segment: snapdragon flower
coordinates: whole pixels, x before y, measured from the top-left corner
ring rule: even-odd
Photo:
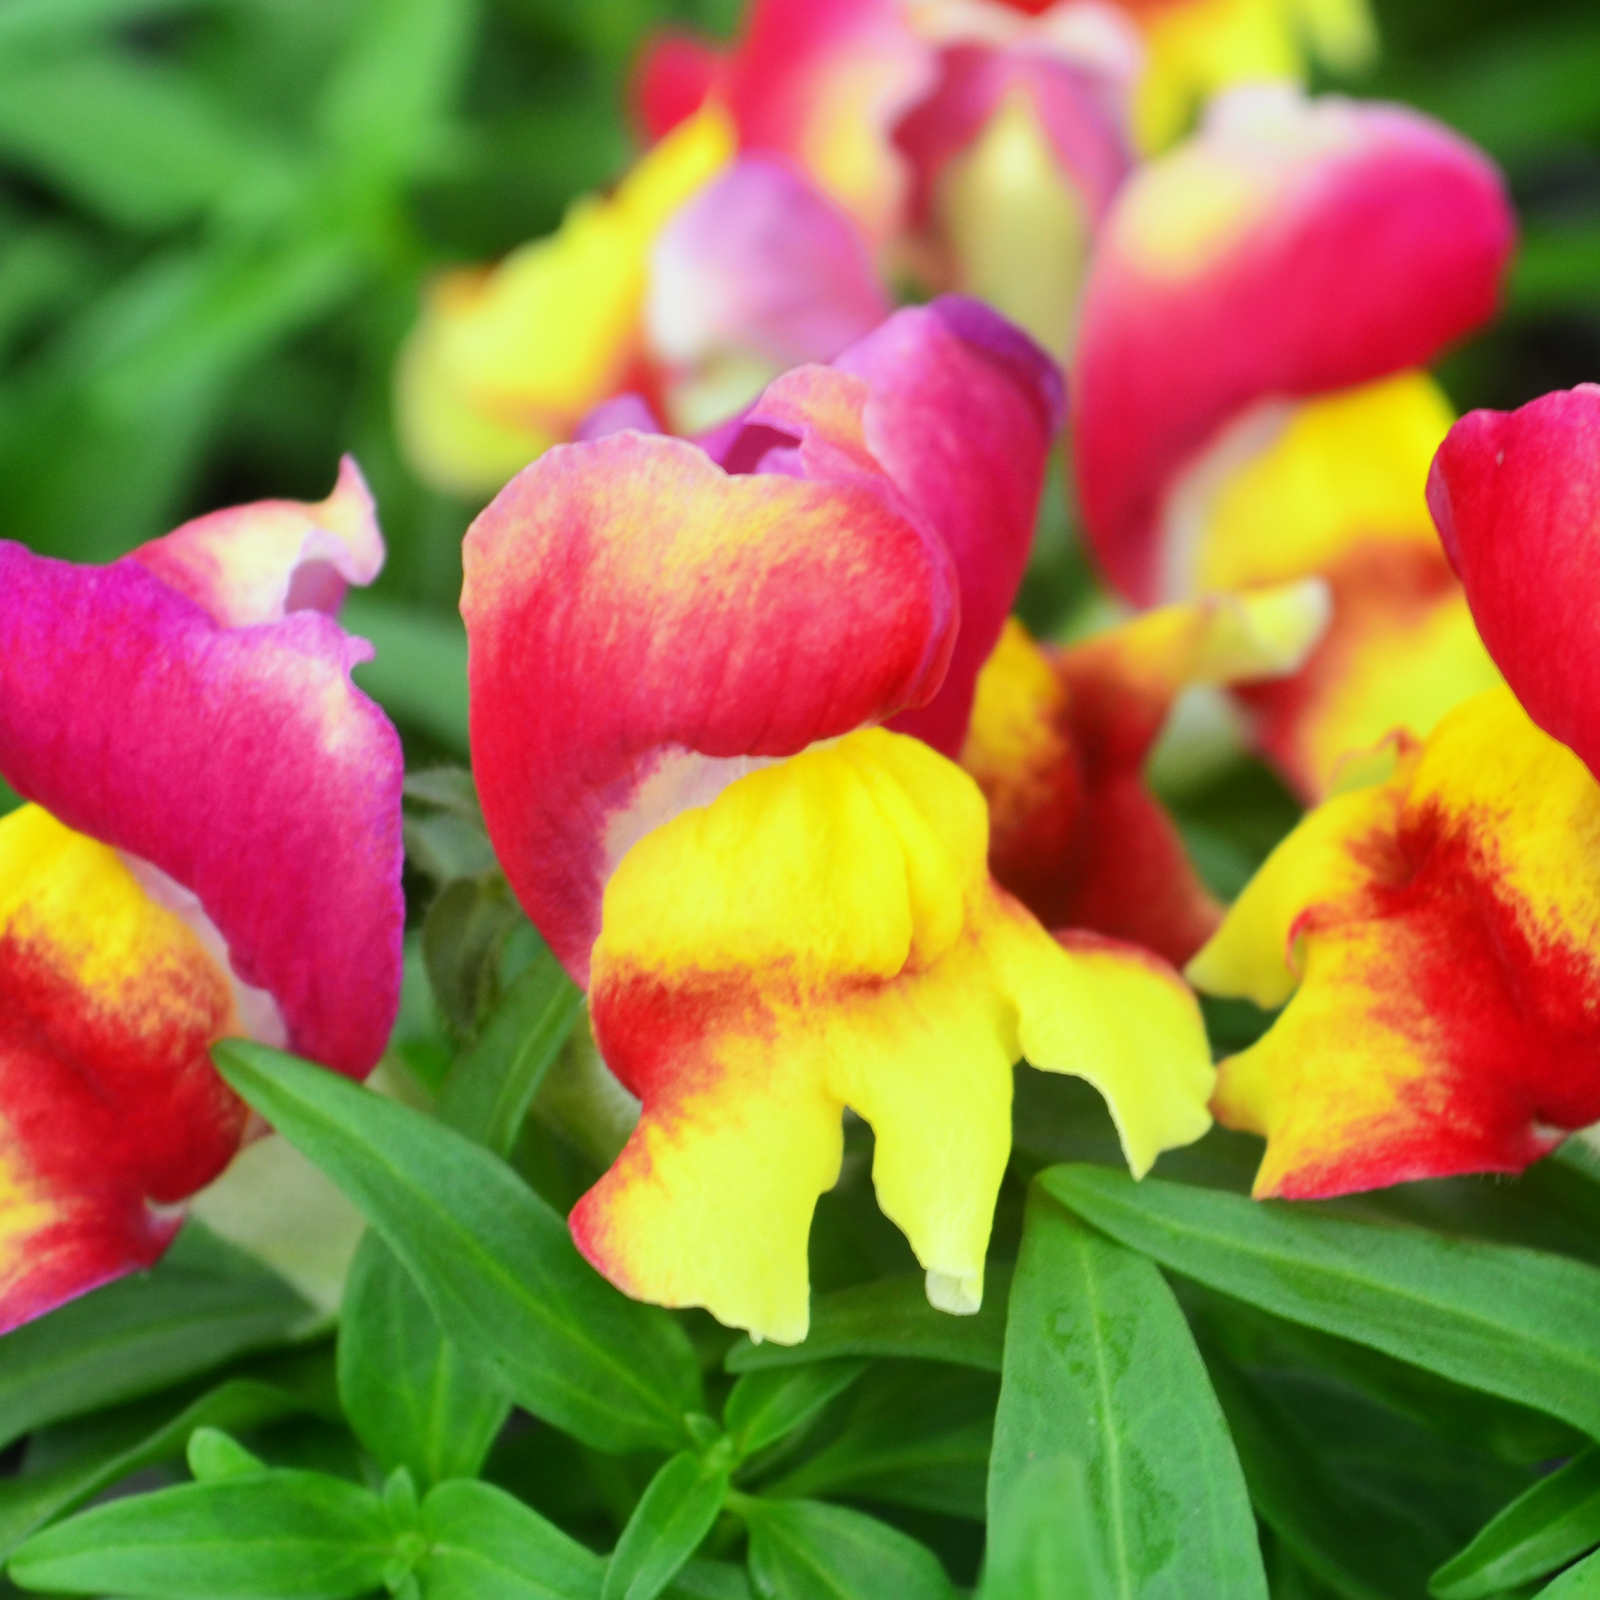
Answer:
[[[1498,680],[1429,523],[1422,493],[1430,458],[1452,420],[1447,400],[1420,367],[1495,311],[1515,228],[1500,176],[1485,156],[1435,122],[1401,109],[1250,88],[1217,100],[1198,136],[1142,168],[1117,198],[1090,275],[1074,372],[1074,456],[1087,532],[1106,574],[1126,599],[1141,606],[1317,575],[1331,586],[1332,627],[1302,674],[1244,695],[1258,743],[1306,798],[1325,794],[1341,758],[1398,726],[1423,735],[1451,705]]]
[[[211,1066],[209,1047],[224,1036],[250,1036],[360,1078],[382,1054],[399,1000],[402,928],[399,741],[385,716],[350,683],[350,667],[371,653],[332,619],[348,583],[369,583],[384,559],[371,499],[349,460],[333,495],[319,506],[270,501],[205,516],[105,567],[78,566],[0,543],[0,772],[27,803],[0,821],[0,1327],[9,1327],[159,1257],[179,1227],[183,1202],[221,1173],[247,1136],[248,1111]]]
[[[485,820],[515,893],[588,996],[596,1041],[608,1066],[642,1102],[641,1120],[616,1163],[571,1213],[574,1237],[591,1261],[629,1294],[669,1305],[704,1305],[724,1322],[791,1343],[808,1328],[806,1240],[816,1198],[837,1179],[847,1106],[873,1125],[878,1199],[923,1262],[932,1303],[958,1313],[978,1308],[994,1202],[1009,1153],[1013,1063],[1085,1076],[1106,1095],[1134,1171],[1205,1131],[1212,1070],[1195,1000],[1155,955],[1087,933],[1055,938],[988,874],[988,809],[957,764],[979,671],[1000,633],[1026,554],[1045,458],[1059,420],[1059,374],[1026,339],[974,302],[953,301],[901,313],[833,368],[801,367],[771,384],[751,411],[704,446],[628,428],[547,453],[501,492],[468,533],[463,607],[471,648],[472,736]]]
[[[1267,1136],[1256,1194],[1306,1198],[1462,1172],[1517,1172],[1600,1115],[1600,973],[1595,954],[1600,925],[1600,721],[1594,687],[1600,640],[1591,604],[1595,543],[1600,527],[1600,390],[1588,385],[1505,414],[1475,412],[1453,427],[1435,462],[1428,499],[1485,641],[1509,682],[1456,706],[1423,742],[1404,736],[1392,747],[1392,773],[1323,803],[1277,848],[1188,971],[1200,988],[1285,1008],[1259,1043],[1222,1064],[1214,1108],[1222,1121]]]

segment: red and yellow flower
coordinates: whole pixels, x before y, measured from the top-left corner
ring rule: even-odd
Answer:
[[[849,219],[798,171],[771,159],[738,157],[733,126],[722,109],[707,106],[646,154],[610,195],[576,201],[557,234],[522,247],[494,266],[447,272],[433,284],[396,370],[396,406],[402,441],[418,473],[440,488],[471,495],[489,494],[550,445],[571,439],[580,420],[596,405],[621,391],[640,390],[678,427],[691,431],[746,405],[763,383],[797,361],[829,358],[878,323],[890,309],[867,251]]]
[[[1600,1118],[1600,718],[1594,693],[1600,638],[1591,606],[1600,508],[1600,388],[1544,397],[1512,415],[1476,412],[1454,427],[1436,459],[1428,496],[1479,629],[1508,681],[1452,709],[1424,741],[1400,740],[1388,777],[1325,802],[1276,850],[1188,971],[1201,988],[1285,1009],[1259,1043],[1222,1064],[1214,1110],[1223,1121],[1267,1136],[1256,1193],[1311,1198],[1412,1179],[1479,1171],[1517,1172],[1573,1131]]]
[[[332,620],[347,582],[369,582],[384,557],[369,495],[349,461],[331,498],[318,506],[269,501],[204,517],[104,568],[76,566],[0,543],[6,606],[0,620],[0,774],[28,802],[0,821],[0,1328],[12,1326],[159,1256],[179,1226],[181,1202],[221,1173],[244,1139],[248,1112],[212,1068],[207,1051],[222,1036],[249,1035],[360,1077],[383,1051],[398,1001],[402,920],[399,740],[381,712],[352,686],[348,671],[369,652]]]
[[[1141,605],[1320,574],[1334,595],[1333,626],[1303,673],[1247,695],[1261,746],[1306,796],[1325,794],[1340,758],[1400,726],[1422,735],[1455,703],[1497,680],[1429,524],[1422,494],[1429,460],[1452,420],[1447,401],[1419,366],[1494,312],[1514,230],[1500,177],[1484,156],[1433,122],[1400,109],[1256,88],[1216,101],[1201,134],[1143,168],[1119,195],[1090,274],[1074,376],[1075,457],[1087,530],[1108,577],[1128,600]]]
[[[1212,1073],[1194,999],[1154,956],[1092,936],[1056,940],[988,874],[988,813],[979,789],[956,765],[979,670],[999,635],[1026,549],[1059,403],[1059,375],[1032,345],[975,303],[956,301],[901,313],[832,368],[802,367],[769,386],[749,415],[706,447],[630,429],[550,452],[508,485],[468,533],[463,604],[471,647],[473,741],[485,818],[515,892],[570,971],[587,986],[596,1040],[607,1063],[644,1107],[623,1155],[572,1213],[573,1236],[595,1265],[630,1294],[670,1305],[699,1305],[762,1336],[794,1342],[808,1326],[806,1244],[814,1202],[838,1175],[846,1106],[874,1126],[877,1194],[926,1267],[930,1299],[949,1311],[977,1309],[994,1202],[1009,1150],[1011,1070],[1017,1060],[1086,1077],[1108,1097],[1134,1171],[1204,1130]]]

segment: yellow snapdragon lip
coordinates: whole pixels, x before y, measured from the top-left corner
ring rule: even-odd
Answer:
[[[1086,1077],[1107,1097],[1134,1171],[1205,1131],[1212,1070],[1197,1007],[1177,976],[1148,954],[1085,936],[1064,947],[988,878],[986,806],[971,779],[916,739],[866,729],[736,780],[708,807],[685,812],[636,843],[608,883],[590,995],[598,1042],[610,1066],[643,1101],[643,1118],[618,1162],[572,1213],[573,1234],[591,1261],[632,1295],[670,1305],[704,1305],[725,1322],[786,1343],[804,1337],[808,1315],[806,1241],[815,1200],[838,1177],[844,1108],[856,1110],[876,1132],[875,1181],[883,1211],[902,1228],[928,1274],[930,1295],[944,1310],[977,1310],[993,1207],[1010,1149],[1011,1068],[1017,1060]]]
[[[1593,952],[1600,923],[1600,787],[1571,752],[1536,728],[1507,689],[1488,691],[1451,711],[1425,743],[1402,742],[1391,776],[1338,796],[1311,812],[1269,859],[1187,972],[1201,989],[1285,1008],[1261,1041],[1221,1065],[1214,1109],[1224,1123],[1264,1134],[1268,1142],[1255,1193],[1304,1199],[1466,1171],[1519,1171],[1571,1131],[1600,1117],[1600,963]]]

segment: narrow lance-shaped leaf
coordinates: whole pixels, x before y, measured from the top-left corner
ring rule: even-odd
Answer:
[[[851,1510],[814,1501],[741,1499],[739,1505],[750,1532],[749,1568],[755,1589],[766,1600],[953,1600],[954,1591],[938,1559],[923,1545],[873,1518]]]
[[[1005,1363],[989,1480],[990,1520],[1000,1525],[1014,1514],[1009,1502],[1033,1462],[1074,1457],[1083,1464],[1094,1526],[1113,1594],[1145,1600],[1265,1600],[1267,1592],[1250,1501],[1226,1425],[1185,1319],[1154,1264],[1086,1227],[1035,1188],[1030,1197],[1009,1311]]]
[[[1600,1554],[1589,1557],[1566,1571],[1539,1592],[1539,1600],[1596,1600],[1600,1595]]]
[[[562,1220],[496,1157],[432,1119],[363,1090],[342,1078],[262,1046],[231,1040],[216,1047],[218,1064],[232,1087],[346,1191],[406,1267],[449,1338],[494,1363],[520,1404],[596,1448],[617,1451],[675,1445],[683,1438],[683,1416],[701,1410],[697,1364],[684,1332],[663,1312],[625,1300],[579,1257]]]
[[[258,1426],[305,1408],[302,1398],[274,1385],[241,1379],[227,1382],[161,1421],[153,1423],[147,1414],[156,1401],[137,1407],[137,1416],[119,1417],[100,1441],[47,1469],[0,1481],[0,1559],[7,1557],[28,1535],[144,1467],[181,1457],[194,1430],[205,1426],[237,1430]]]
[[[810,1330],[804,1343],[793,1346],[741,1341],[729,1352],[725,1365],[730,1372],[742,1373],[845,1357],[896,1357],[945,1361],[995,1372],[1002,1370],[1006,1297],[1010,1284],[1009,1268],[991,1263],[987,1271],[983,1308],[973,1316],[954,1317],[930,1307],[921,1273],[887,1278],[818,1297],[812,1304]]]
[[[978,1600],[1112,1600],[1092,1513],[1083,1462],[1070,1455],[1051,1455],[1026,1464],[1012,1479],[1002,1506],[988,1528],[984,1572]]]
[[[361,1244],[346,1285],[339,1339],[339,1379],[345,1412],[364,1445],[387,1470],[404,1464],[424,1488],[449,1478],[475,1476],[509,1412],[512,1400],[497,1372],[445,1337],[425,1299],[383,1240],[370,1232]],[[440,1119],[502,1156],[509,1152],[529,1103],[573,1023],[582,996],[548,952],[540,952],[506,992],[478,1036],[454,1063],[435,1110]]]
[[[1304,1568],[1346,1600],[1393,1600],[1419,1592],[1431,1559],[1428,1548],[1417,1548],[1420,1525],[1384,1500],[1351,1493],[1288,1418],[1276,1399],[1259,1390],[1217,1350],[1207,1349],[1214,1389],[1221,1400],[1257,1512]]]
[[[422,1502],[422,1530],[428,1549],[417,1570],[423,1600],[599,1600],[606,1563],[508,1493],[489,1484],[461,1480],[439,1485]]]
[[[0,1447],[43,1424],[144,1395],[219,1367],[240,1354],[288,1341],[315,1321],[314,1310],[275,1275],[191,1221],[163,1260],[152,1271],[114,1282],[0,1338]]]
[[[582,1010],[583,996],[548,950],[541,950],[508,988],[479,1032],[453,1065],[435,1108],[440,1119],[504,1158],[510,1152],[528,1108]]]
[[[999,1385],[993,1375],[969,1369],[918,1362],[885,1363],[862,1379],[851,1394],[838,1428],[819,1441],[803,1439],[800,1459],[761,1485],[764,1494],[820,1499],[846,1496],[908,1506],[982,1522],[985,1516],[985,1493]]]
[[[498,1370],[468,1356],[457,1342],[446,1339],[430,1306],[381,1236],[368,1232],[359,1247],[346,1284],[338,1346],[339,1391],[345,1414],[364,1447],[386,1471],[405,1465],[423,1488],[450,1478],[476,1476],[513,1404]]]
[[[704,1540],[721,1510],[729,1489],[728,1461],[731,1454],[724,1440],[721,1453],[715,1445],[705,1458],[687,1450],[674,1456],[656,1474],[629,1519],[609,1563],[602,1591],[602,1600],[655,1600]]]
[[[1287,1318],[1366,1344],[1467,1385],[1546,1411],[1595,1436],[1600,1430],[1600,1270],[1567,1259],[1530,1250],[1437,1236],[1420,1230],[1347,1221],[1291,1204],[1266,1202],[1149,1179],[1140,1184],[1110,1170],[1071,1166],[1053,1168],[1038,1179],[1046,1191],[1102,1231],[1182,1274]]]
[[[114,1594],[141,1600],[344,1600],[382,1586],[396,1543],[383,1503],[372,1493],[346,1481],[307,1471],[271,1471],[186,1485],[110,1502],[35,1535],[14,1554],[9,1568],[13,1580],[27,1588],[78,1594]]]
[[[1439,1600],[1483,1600],[1549,1574],[1600,1544],[1600,1447],[1591,1447],[1517,1498],[1482,1529],[1469,1545],[1433,1574],[1428,1589]]]
[[[741,1460],[796,1431],[854,1383],[868,1365],[863,1361],[841,1360],[812,1363],[801,1367],[768,1369],[743,1375],[735,1385],[724,1407],[724,1424]]]

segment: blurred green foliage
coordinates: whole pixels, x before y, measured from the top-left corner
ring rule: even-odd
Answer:
[[[629,158],[621,89],[638,36],[670,18],[726,29],[732,6],[709,0],[179,0],[6,0],[0,7],[0,533],[54,554],[103,560],[211,506],[265,495],[322,496],[331,484],[339,451],[355,450],[377,489],[393,555],[385,587],[412,600],[452,607],[464,508],[426,494],[399,466],[388,421],[389,368],[429,269],[493,255],[554,226],[571,194],[610,181]]]
[[[430,269],[493,256],[554,226],[571,195],[611,180],[630,157],[622,93],[636,41],[648,28],[673,19],[725,33],[736,21],[739,0],[5,0],[0,6],[0,533],[52,553],[102,560],[209,507],[265,495],[321,496],[331,484],[339,451],[354,450],[374,483],[393,555],[380,592],[447,613],[457,594],[459,535],[473,508],[423,490],[398,460],[389,419],[389,368]],[[1600,14],[1589,0],[1378,0],[1385,61],[1357,91],[1402,97],[1449,120],[1504,162],[1527,224],[1504,325],[1449,362],[1445,377],[1459,404],[1514,404],[1548,388],[1600,375]]]

